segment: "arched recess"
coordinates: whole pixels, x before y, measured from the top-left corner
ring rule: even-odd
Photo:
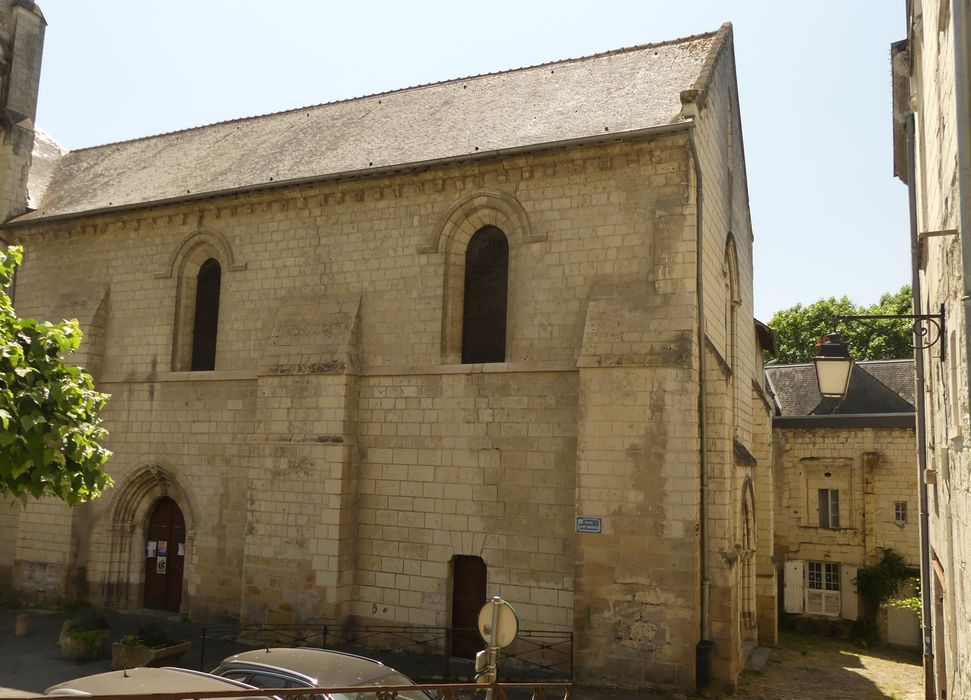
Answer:
[[[725,344],[724,357],[730,371],[727,377],[727,388],[730,401],[730,425],[732,438],[739,439],[739,428],[738,417],[744,413],[739,403],[747,394],[739,388],[741,369],[739,362],[738,331],[738,319],[741,302],[737,250],[735,236],[729,231],[726,240],[723,259],[724,309]]]
[[[463,197],[450,206],[420,251],[425,253],[442,252],[445,257],[445,267],[443,296],[442,359],[443,363],[457,363],[461,361],[463,312],[466,271],[466,253],[469,242],[476,233],[487,228],[497,229],[503,233],[508,243],[508,277],[510,293],[514,288],[518,256],[525,244],[545,240],[545,235],[533,233],[526,212],[518,200],[508,194],[495,191],[479,191]]]
[[[740,516],[737,543],[739,558],[738,574],[739,606],[739,627],[742,640],[757,640],[756,579],[756,533],[754,487],[751,477],[746,477],[742,486]]]
[[[737,248],[734,236],[730,231],[727,236],[724,251],[722,273],[724,289],[725,361],[734,371],[737,351],[737,310],[741,304]]]
[[[197,510],[188,491],[170,470],[153,461],[139,466],[115,488],[108,514],[109,559],[104,584],[104,598],[109,608],[126,609],[142,607],[145,573],[145,544],[149,517],[157,503],[164,498],[170,498],[177,504],[184,518],[186,537],[183,566],[184,570],[181,610],[188,610],[187,584],[192,566],[192,554]]]
[[[156,279],[170,278],[177,273],[184,260],[196,246],[205,245],[216,253],[212,256],[219,260],[227,271],[241,271],[247,269],[247,264],[236,260],[231,246],[228,239],[221,232],[208,228],[199,228],[183,237],[179,244],[170,256],[164,266],[155,274]]]
[[[219,285],[224,284],[224,272],[245,270],[247,265],[236,262],[229,242],[221,233],[208,229],[200,229],[183,238],[166,267],[155,276],[159,278],[176,277],[175,304],[172,344],[172,371],[185,371],[216,368],[218,326],[220,289]],[[196,338],[198,329],[196,319],[201,281],[212,280],[211,270],[214,263],[218,268],[215,308],[209,315],[215,325],[209,330],[205,353],[210,359],[199,362]]]

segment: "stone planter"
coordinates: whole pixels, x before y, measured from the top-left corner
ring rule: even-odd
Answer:
[[[74,621],[66,621],[62,627],[58,641],[61,659],[79,662],[94,660],[102,657],[105,653],[110,630],[102,629],[79,632],[73,632]]]
[[[133,645],[116,642],[112,645],[112,670],[119,670],[137,667],[159,667],[174,664],[185,653],[191,648],[191,642],[183,641],[166,646],[153,648],[140,645]]]

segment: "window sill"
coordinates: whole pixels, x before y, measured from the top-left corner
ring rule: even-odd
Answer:
[[[577,370],[577,364],[573,361],[522,361],[520,362],[507,362],[462,364],[458,363],[417,366],[390,366],[384,367],[374,366],[360,369],[357,373],[362,376],[400,375],[435,375],[456,374],[460,375],[518,373],[527,372],[573,372]]]

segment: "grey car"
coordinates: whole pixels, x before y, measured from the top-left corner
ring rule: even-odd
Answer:
[[[411,686],[415,683],[402,674],[378,661],[360,656],[327,650],[308,648],[268,648],[244,652],[224,659],[212,674],[262,688],[290,688],[309,687],[342,688],[362,686]],[[375,700],[374,692],[330,694],[331,700]],[[406,700],[431,700],[432,696],[418,688],[398,692],[397,696]]]
[[[71,696],[75,697],[117,695],[145,695],[161,693],[224,692],[227,698],[234,697],[233,690],[253,690],[254,686],[235,680],[186,669],[166,667],[162,668],[149,668],[137,667],[132,669],[112,671],[83,677],[61,683],[48,688],[44,694],[50,696]]]

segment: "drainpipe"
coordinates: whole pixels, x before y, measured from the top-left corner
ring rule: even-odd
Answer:
[[[689,142],[696,178],[696,292],[698,303],[699,391],[698,397],[700,452],[700,510],[699,517],[701,596],[701,620],[698,659],[705,655],[708,666],[706,679],[701,675],[700,680],[710,682],[710,655],[713,645],[710,639],[710,603],[709,556],[707,514],[708,463],[707,426],[706,371],[704,296],[703,273],[703,177],[692,128],[689,132]]]
[[[923,659],[925,698],[932,700],[936,698],[934,670],[933,629],[933,618],[931,604],[931,583],[929,539],[928,490],[925,475],[927,466],[926,449],[925,379],[924,351],[917,349],[914,354],[916,381],[916,432],[918,467],[920,556],[922,632],[923,636]],[[914,116],[912,112],[906,116],[905,125],[907,160],[908,194],[911,246],[912,290],[915,315],[921,313],[920,250],[918,231],[916,193],[915,137]],[[946,342],[946,338],[941,338],[939,342]]]

